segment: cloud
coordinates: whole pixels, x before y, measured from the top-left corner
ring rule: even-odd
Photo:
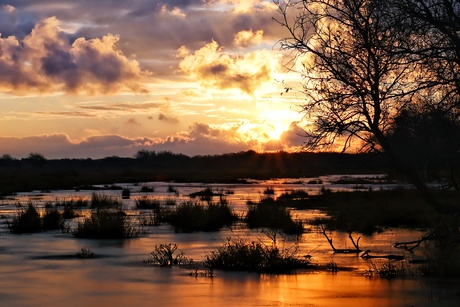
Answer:
[[[137,151],[144,149],[158,151],[170,151],[191,156],[196,155],[212,155],[251,150],[260,151],[299,150],[305,139],[302,129],[293,123],[289,130],[281,135],[280,140],[261,143],[252,132],[243,130],[245,122],[224,126],[217,126],[196,122],[189,126],[188,130],[184,131],[162,138],[137,137],[133,138],[117,135],[94,135],[82,140],[73,140],[65,134],[58,134],[22,137],[0,137],[0,155],[9,154],[16,158],[27,157],[30,152],[39,152],[49,159],[62,158],[99,158],[111,156],[132,157]],[[136,120],[130,123],[136,125]]]
[[[263,39],[263,30],[261,30],[254,32],[251,30],[245,30],[238,32],[235,36],[235,40],[234,38],[235,45],[243,47],[247,47],[247,46],[260,43]]]
[[[99,38],[87,39],[82,37],[75,39],[72,44],[67,35],[59,26],[60,22],[54,17],[50,17],[36,24],[32,31],[22,39],[15,36],[0,37],[0,86],[15,93],[21,93],[33,91],[44,92],[62,91],[73,94],[80,93],[92,94],[101,93],[112,93],[124,89],[139,92],[143,91],[141,83],[147,73],[141,70],[139,63],[135,60],[128,58],[116,47],[120,37],[109,34]]]
[[[170,115],[166,115],[162,113],[161,112],[158,116],[158,119],[161,121],[163,121],[171,123],[177,123],[179,122],[178,118]]]
[[[292,122],[288,130],[283,132],[280,136],[278,140],[272,140],[262,145],[264,151],[276,151],[280,150],[291,151],[298,151],[302,150],[304,144],[307,140],[305,131],[300,127],[298,126],[297,122]]]
[[[265,50],[259,50],[245,54],[241,56],[235,56],[224,52],[222,47],[213,41],[193,53],[193,54],[184,46],[179,49],[179,56],[181,59],[179,66],[180,70],[192,78],[199,81],[205,86],[212,86],[221,89],[229,89],[236,88],[248,94],[252,94],[264,83],[272,80],[272,74],[276,71],[278,63],[278,57],[272,53]]]
[[[109,31],[120,36],[117,46],[126,55],[134,54],[143,69],[153,71],[156,77],[172,76],[178,60],[170,55],[183,45],[194,50],[201,48],[204,42],[208,42],[214,39],[222,45],[229,47],[233,46],[235,34],[243,30],[252,29],[264,30],[264,38],[271,46],[280,38],[286,36],[285,30],[271,21],[277,10],[271,0],[148,0],[119,1],[109,0],[92,1],[88,0],[71,1],[41,0],[38,5],[36,0],[23,0],[19,1],[8,1],[16,7],[15,12],[0,11],[0,30],[5,37],[13,35],[20,40],[32,30],[36,24],[51,16],[56,16],[61,22],[60,26],[69,34],[71,42],[80,37],[91,38],[102,38]]]

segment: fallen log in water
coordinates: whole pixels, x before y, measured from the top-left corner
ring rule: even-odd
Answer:
[[[372,255],[368,254],[371,252],[370,250],[366,250],[365,252],[361,254],[361,258],[366,259],[374,259],[378,258],[392,260],[404,260],[406,256],[402,255],[396,255],[392,254],[384,255]]]

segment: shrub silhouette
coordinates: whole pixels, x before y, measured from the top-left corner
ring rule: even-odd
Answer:
[[[301,221],[294,221],[292,218],[290,213],[285,206],[271,198],[265,198],[258,203],[248,202],[248,211],[245,217],[245,221],[249,229],[258,228],[267,228],[280,230],[287,234],[298,234],[303,233],[303,226]]]
[[[24,233],[28,233],[41,232],[42,228],[40,216],[38,212],[33,204],[29,203],[26,209],[21,210],[13,220],[13,221],[9,223],[8,227],[11,233],[19,234]]]
[[[225,226],[230,226],[238,219],[229,206],[224,200],[219,203],[209,203],[205,205],[193,202],[186,202],[181,204],[166,214],[163,220],[174,227],[176,232],[212,231],[216,231]]]
[[[251,242],[240,239],[228,239],[228,241],[206,256],[205,263],[208,268],[235,271],[252,271],[270,273],[275,273],[288,272],[297,269],[309,267],[310,263],[307,259],[301,259],[296,257],[297,249],[280,250],[277,246],[268,246],[259,242]]]
[[[46,231],[47,230],[55,230],[59,229],[60,230],[64,229],[64,220],[63,215],[60,211],[55,208],[46,208],[46,210],[42,218],[42,229]]]
[[[139,235],[139,229],[131,226],[125,213],[121,210],[105,209],[99,209],[92,212],[90,217],[79,223],[78,224],[76,229],[73,233],[74,237],[101,239],[121,239],[134,237]]]

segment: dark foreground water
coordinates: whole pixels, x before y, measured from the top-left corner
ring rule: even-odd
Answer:
[[[11,235],[4,230],[0,236],[0,306],[460,306],[460,280],[430,279],[410,276],[400,279],[385,279],[363,275],[373,265],[383,264],[383,260],[365,260],[353,255],[333,254],[321,231],[312,226],[307,226],[308,231],[297,242],[291,238],[282,238],[278,244],[282,248],[298,247],[300,255],[312,255],[314,263],[323,264],[332,261],[341,266],[352,267],[352,271],[326,272],[299,272],[287,275],[270,275],[250,273],[216,271],[213,278],[190,276],[191,268],[161,268],[142,264],[155,245],[163,243],[176,243],[185,254],[198,262],[203,260],[204,256],[230,237],[245,238],[271,244],[269,238],[262,233],[241,228],[209,233],[176,234],[169,226],[147,228],[148,233],[139,238],[127,240],[93,240],[75,239],[69,234],[53,232],[25,235]],[[298,181],[290,183],[282,180],[245,185],[218,185],[223,189],[231,189],[234,193],[227,195],[236,210],[245,211],[245,202],[250,199],[255,200],[261,197],[263,189],[268,186],[275,187],[277,193],[291,189],[304,189],[312,193],[319,191],[320,186],[307,185]],[[13,199],[2,200],[0,223],[3,227],[15,209],[14,203],[31,200],[40,205],[47,201],[69,197],[84,197],[91,194],[87,191],[53,191],[45,194],[37,192],[18,195]],[[394,242],[419,238],[422,232],[390,229],[383,233],[362,238],[359,245],[383,253],[405,253],[392,247]],[[187,194],[204,188],[201,184],[184,185],[176,184],[179,194],[178,199],[186,199]],[[346,233],[331,233],[338,248],[351,246]],[[91,249],[98,257],[91,259],[78,259],[73,256],[82,248]],[[169,183],[150,183],[156,187],[153,196],[168,197],[165,190]],[[301,218],[308,220],[321,212],[295,212]],[[417,272],[417,267],[406,262],[394,263],[406,267],[408,271]],[[123,205],[129,210],[136,193],[127,201]],[[336,189],[352,189],[357,187],[343,185],[330,187]],[[138,186],[131,185],[133,192]],[[322,185],[328,184],[325,177]],[[121,191],[106,191],[115,194]]]

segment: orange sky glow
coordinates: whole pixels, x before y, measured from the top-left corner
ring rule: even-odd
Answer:
[[[67,1],[45,0],[38,3],[32,0],[0,1],[0,149],[0,155],[8,154],[16,158],[26,157],[30,152],[39,152],[47,158],[97,158],[111,156],[132,157],[138,150],[169,151],[191,155],[209,155],[250,150],[260,151],[299,151],[302,147],[301,129],[295,124],[302,118],[297,104],[303,99],[300,93],[285,92],[286,83],[298,81],[299,76],[286,70],[287,56],[279,51],[276,42],[287,34],[271,18],[276,16],[276,8],[271,0],[192,0],[152,1],[142,0],[113,2],[108,0],[94,1]]]

